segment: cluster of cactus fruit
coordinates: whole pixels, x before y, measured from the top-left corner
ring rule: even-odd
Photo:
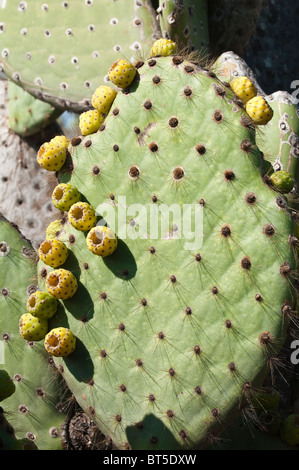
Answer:
[[[22,350],[26,356],[35,351],[31,366],[50,358],[79,405],[118,449],[174,449],[207,448],[246,407],[267,409],[269,399],[272,407],[277,397],[266,395],[267,405],[259,390],[284,342],[289,323],[296,320],[298,241],[292,208],[287,197],[297,192],[293,172],[273,167],[264,157],[257,142],[260,131],[270,124],[274,116],[270,101],[259,94],[253,82],[244,74],[228,82],[217,76],[217,69],[205,63],[197,54],[181,51],[171,39],[159,38],[153,45],[148,56],[135,62],[122,59],[116,60],[107,72],[106,83],[95,88],[88,107],[79,116],[80,134],[70,139],[60,135],[43,144],[36,155],[39,166],[57,175],[58,183],[52,194],[52,205],[61,212],[61,219],[53,221],[37,251],[38,261],[28,256],[28,282],[34,279],[35,285],[16,293],[16,288],[3,284],[1,301],[12,310],[11,323],[0,319],[9,365],[17,391],[3,400],[9,411],[17,409],[26,418],[24,434],[41,447],[56,448],[64,413],[57,416],[59,383],[51,384],[51,391],[34,383],[38,420],[33,414],[34,398],[29,405],[20,401],[20,395],[29,379],[15,370]],[[203,218],[202,242],[187,250],[182,209],[188,207]],[[171,223],[157,237],[153,226],[143,225],[144,211],[155,215],[155,229],[163,227],[164,209],[174,205],[181,210],[172,214]],[[281,430],[285,441],[297,445],[296,419],[292,415]],[[161,2],[160,12],[164,22],[166,13],[181,15],[180,2]],[[0,262],[12,262],[10,246],[3,240],[0,251]],[[39,426],[34,427],[42,418],[47,422],[47,430],[39,438]],[[11,346],[16,339],[17,323],[19,339],[15,358]],[[136,2],[136,11],[143,9],[148,2]],[[51,5],[44,4],[43,14],[51,14]],[[50,419],[49,407],[53,402],[57,405]],[[23,240],[17,236],[18,256]],[[27,2],[22,2],[21,12],[27,11]],[[49,102],[62,99],[48,95]],[[53,372],[46,367],[45,378]],[[116,228],[114,217],[122,221]],[[191,17],[192,6],[186,2]],[[69,2],[63,2],[66,13]]]

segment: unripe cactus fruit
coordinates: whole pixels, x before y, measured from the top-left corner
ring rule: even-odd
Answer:
[[[77,188],[70,184],[62,183],[56,186],[53,191],[52,196],[52,200],[54,207],[61,211],[68,211],[71,206],[75,203],[80,201],[81,195]]]
[[[66,328],[62,327],[57,328],[53,329],[46,335],[44,343],[45,349],[52,355],[56,357],[65,357],[72,353],[75,349],[76,345],[76,338],[70,330]]]
[[[11,396],[15,391],[15,385],[13,381],[9,375],[6,370],[0,370],[0,402]]]
[[[89,110],[80,114],[79,119],[79,127],[82,134],[84,136],[91,134],[97,131],[103,123],[104,121],[104,115],[96,109],[92,110]]]
[[[29,341],[40,341],[44,338],[47,333],[48,329],[48,322],[46,319],[42,319],[35,317],[29,313],[25,313],[20,317],[19,324],[19,330],[20,336]]]
[[[54,268],[61,266],[66,261],[68,254],[68,250],[65,244],[59,240],[53,239],[43,241],[40,245],[38,250],[39,258],[46,264]]]
[[[99,86],[95,91],[92,96],[91,102],[93,107],[99,111],[101,113],[106,114],[108,113],[113,102],[117,94],[115,90],[108,86]]]
[[[273,115],[273,111],[267,102],[263,97],[259,96],[255,96],[255,97],[249,100],[245,105],[246,111],[251,118],[256,124],[260,125],[264,125],[268,123],[272,119]]]
[[[151,57],[163,56],[167,56],[178,53],[177,52],[177,44],[169,39],[167,39],[161,38],[154,42],[154,43],[151,49],[150,54]]]
[[[120,88],[125,88],[129,86],[133,81],[136,75],[136,70],[134,66],[126,60],[122,59],[113,63],[108,73],[109,80],[115,85]]]
[[[58,305],[57,299],[56,299],[47,292],[37,291],[30,295],[27,301],[27,311],[32,315],[39,318],[44,319],[48,319],[52,317],[56,313]]]
[[[47,226],[46,231],[46,240],[55,238],[56,234],[60,231],[62,227],[61,220],[54,220]]]
[[[90,230],[86,238],[87,248],[94,254],[103,257],[109,256],[116,250],[117,246],[117,238],[114,232],[109,228],[105,226],[101,227],[102,226],[96,226]]]
[[[57,171],[61,169],[65,162],[66,158],[66,147],[59,145],[56,141],[51,140],[50,142],[46,142],[39,148],[37,156],[37,161],[40,166],[45,169],[49,171]]]
[[[61,268],[54,270],[47,275],[46,282],[46,287],[49,293],[55,298],[65,300],[71,298],[75,293],[77,291],[78,285],[76,277],[69,271]]]
[[[270,175],[270,182],[273,186],[276,189],[280,192],[284,193],[288,193],[292,190],[294,186],[294,182],[292,177],[290,173],[285,170],[280,170],[276,172],[275,172]]]
[[[94,208],[89,204],[85,202],[79,202],[74,204],[73,204],[69,210],[68,214],[68,218],[72,226],[78,230],[83,231],[87,231],[91,229],[97,223],[97,219]]]
[[[257,95],[257,91],[256,88],[252,82],[248,77],[244,76],[240,76],[230,81],[230,86],[233,91],[236,95],[239,98],[245,103]]]

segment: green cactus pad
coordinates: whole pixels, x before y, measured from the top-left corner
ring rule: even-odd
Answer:
[[[15,385],[15,392],[1,403],[9,415],[9,420],[15,431],[15,435],[18,441],[25,439],[31,441],[41,450],[51,449],[56,450],[62,449],[61,436],[61,426],[67,417],[61,408],[61,399],[63,391],[62,383],[47,355],[44,350],[42,342],[37,343],[25,340],[19,334],[18,326],[20,317],[26,310],[26,301],[30,294],[36,290],[36,254],[28,241],[24,239],[19,231],[7,221],[1,217],[0,222],[0,269],[1,275],[0,298],[0,342],[1,352],[0,361]]]
[[[174,0],[160,0],[160,6],[158,10],[160,17],[161,28],[163,37],[169,38],[181,45],[186,45],[193,50],[202,50],[207,52],[209,49],[209,35],[208,12],[208,4],[207,0],[198,0],[195,2],[188,0],[181,2]]]
[[[61,109],[82,110],[89,107],[92,93],[99,84],[99,77],[104,80],[113,59],[121,56],[129,60],[137,53],[142,54],[144,50],[148,52],[153,36],[160,36],[160,29],[150,2],[144,0],[140,1],[124,0],[119,2],[86,0],[73,0],[69,1],[53,0],[46,2],[39,0],[6,2],[1,7],[0,34],[0,65],[7,76],[37,98],[41,99]]]
[[[31,95],[13,82],[9,80],[8,85],[9,109],[9,126],[14,132],[24,137],[31,136],[56,120],[61,115],[62,111],[40,100],[36,99]]]
[[[257,135],[256,140],[259,147],[264,154],[265,158],[271,162],[275,170],[284,170],[289,172],[298,183],[299,179],[299,165],[298,161],[299,155],[299,118],[297,106],[293,103],[290,95],[286,92],[278,91],[266,97],[266,98],[274,112],[272,120],[265,126],[261,130]]]
[[[280,312],[285,301],[294,302],[295,290],[293,282],[295,266],[289,235],[295,231],[288,211],[278,206],[277,194],[262,178],[263,159],[255,143],[250,121],[244,110],[235,104],[232,91],[206,70],[180,56],[151,58],[138,71],[138,77],[129,90],[119,93],[104,124],[98,132],[87,137],[77,136],[69,148],[71,159],[59,173],[60,180],[74,185],[98,213],[98,223],[105,222],[116,232],[118,243],[116,252],[103,259],[90,253],[86,244],[86,233],[75,229],[66,221],[58,237],[68,246],[70,254],[63,267],[71,271],[78,281],[78,289],[72,298],[63,302],[63,310],[50,320],[51,328],[62,326],[70,329],[76,337],[76,349],[69,357],[54,360],[79,404],[92,418],[104,434],[109,436],[120,449],[161,449],[204,448],[239,414],[242,401],[261,385],[270,364],[283,343],[288,321]],[[185,227],[181,212],[188,207],[192,216],[195,239]],[[39,287],[44,291],[47,274],[53,269],[39,262]],[[144,225],[145,211],[157,215],[157,222]],[[163,224],[168,215],[162,209],[172,208],[169,224]]]

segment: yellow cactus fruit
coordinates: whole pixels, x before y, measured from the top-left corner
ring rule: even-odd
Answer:
[[[245,103],[257,95],[257,91],[255,86],[249,78],[245,76],[241,76],[234,79],[230,82],[230,86],[233,91],[237,97],[243,101]]]
[[[251,118],[256,124],[261,125],[265,125],[272,119],[273,115],[273,111],[272,109],[264,98],[260,96],[256,96],[248,101],[245,106],[246,111]]]
[[[113,63],[113,64],[108,72],[108,76],[110,81],[115,85],[120,88],[125,88],[129,86],[133,81],[135,77],[137,72],[135,68],[131,63],[124,59],[122,59]]]
[[[81,113],[79,117],[79,127],[82,135],[85,136],[96,132],[104,122],[104,115],[96,109],[92,110],[91,110]]]
[[[58,357],[65,357],[72,353],[75,349],[76,345],[76,338],[72,332],[67,328],[63,327],[59,327],[51,330],[45,337],[44,346],[48,353],[53,356]]]
[[[89,204],[85,202],[81,202],[79,201],[71,206],[68,213],[68,217],[69,221],[73,227],[80,231],[89,231],[92,227],[96,225],[97,219],[95,211],[93,207]]]
[[[73,274],[69,271],[61,268],[49,272],[46,279],[46,288],[49,293],[55,298],[64,300],[69,299],[74,295],[77,290],[78,286],[77,280]]]
[[[86,238],[87,248],[94,254],[103,257],[109,256],[116,250],[117,246],[117,238],[113,230],[105,226],[96,226],[90,230]]]
[[[115,98],[117,94],[117,92],[112,88],[108,86],[99,86],[95,91],[92,96],[91,102],[93,107],[99,111],[101,113],[106,114],[108,113]]]
[[[167,56],[172,55],[177,53],[177,44],[169,39],[167,39],[161,38],[154,42],[150,52],[150,57],[165,56],[163,57]]]
[[[62,265],[66,261],[68,254],[68,250],[66,245],[61,241],[54,238],[53,239],[49,239],[42,242],[39,247],[38,252],[40,260],[46,264],[54,268]]]

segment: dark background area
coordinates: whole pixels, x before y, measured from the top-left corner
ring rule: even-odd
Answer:
[[[261,87],[268,94],[282,89],[292,94],[291,83],[295,80],[299,80],[299,43],[298,39],[299,35],[298,27],[299,13],[299,2],[290,0],[268,0],[266,5],[263,9],[254,35],[251,39],[243,58],[254,72]]]

